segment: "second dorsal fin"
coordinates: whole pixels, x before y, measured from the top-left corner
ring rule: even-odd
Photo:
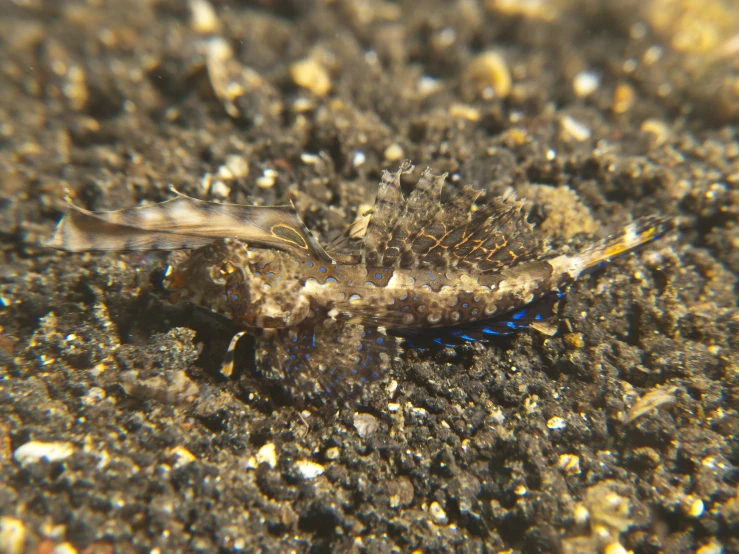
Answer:
[[[429,168],[424,171],[411,195],[405,200],[400,187],[400,176],[412,170],[411,164],[405,161],[397,172],[384,174],[373,211],[362,246],[362,260],[366,265],[404,268],[427,267],[463,268],[483,273],[499,270],[527,260],[538,258],[544,251],[543,245],[536,239],[523,211],[523,203],[516,201],[513,196],[503,196],[478,209],[473,205],[481,193],[470,187],[463,188],[446,204],[440,203],[441,191],[447,174],[434,175]]]

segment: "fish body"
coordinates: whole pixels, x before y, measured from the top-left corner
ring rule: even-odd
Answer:
[[[264,208],[206,203],[180,195],[175,200],[146,208],[105,213],[72,209],[70,220],[60,222],[53,244],[72,250],[95,248],[116,249],[193,248],[172,253],[164,284],[182,298],[232,318],[245,331],[257,337],[256,352],[259,369],[282,378],[295,398],[342,398],[358,387],[383,378],[401,349],[402,335],[408,331],[425,331],[463,340],[480,340],[544,324],[555,315],[557,302],[576,279],[659,237],[675,225],[672,219],[656,216],[637,220],[615,235],[593,242],[572,254],[557,254],[535,235],[526,219],[522,203],[504,196],[482,206],[474,205],[480,193],[467,186],[444,205],[439,200],[445,176],[426,170],[407,200],[400,191],[400,176],[412,168],[406,163],[397,172],[385,174],[358,255],[340,256],[324,250],[289,207]],[[232,362],[228,361],[224,373],[230,374]],[[176,220],[177,225],[161,225]]]

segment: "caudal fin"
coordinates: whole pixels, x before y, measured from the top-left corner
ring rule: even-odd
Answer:
[[[620,232],[605,238],[585,248],[577,254],[581,266],[580,275],[596,270],[618,257],[628,253],[659,238],[677,226],[677,220],[671,217],[663,216],[649,216],[637,220],[628,225]]]

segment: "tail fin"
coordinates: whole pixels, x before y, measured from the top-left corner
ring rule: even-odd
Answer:
[[[583,249],[574,257],[578,259],[579,276],[596,270],[618,257],[628,253],[650,242],[659,238],[671,230],[677,227],[677,219],[664,216],[650,216],[637,220],[626,226],[621,232],[605,238]]]

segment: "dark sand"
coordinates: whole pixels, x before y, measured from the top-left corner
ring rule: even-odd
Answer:
[[[281,0],[214,2],[215,21],[200,8],[195,23],[187,2],[175,0],[5,0],[0,5],[0,509],[0,552],[60,552],[608,552],[739,552],[739,380],[737,288],[739,265],[739,72],[736,64],[739,6],[716,0],[557,2]],[[170,306],[160,286],[163,254],[65,254],[41,246],[63,212],[62,187],[69,186],[81,206],[110,210],[166,199],[169,183],[193,197],[271,204],[292,200],[306,223],[323,240],[353,220],[360,205],[372,203],[382,168],[396,169],[402,157],[452,174],[446,193],[468,182],[495,196],[511,189],[528,198],[539,231],[559,245],[616,229],[636,216],[659,212],[680,217],[682,230],[576,284],[565,299],[557,337],[528,332],[492,344],[406,357],[393,371],[397,390],[380,389],[368,406],[346,406],[335,414],[297,411],[278,386],[253,373],[249,341],[239,346],[237,375],[227,381],[217,370],[234,327],[186,306]]]

